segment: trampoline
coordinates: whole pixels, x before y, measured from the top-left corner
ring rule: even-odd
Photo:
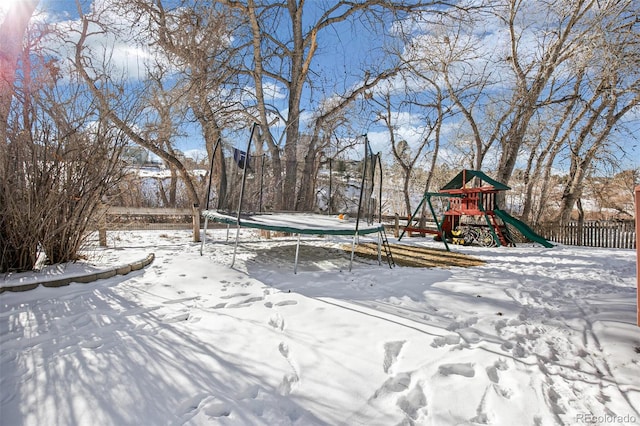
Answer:
[[[206,232],[209,221],[225,224],[229,226],[236,226],[238,230],[242,227],[289,233],[297,235],[296,249],[294,263],[294,273],[297,273],[297,267],[301,235],[328,235],[353,236],[350,264],[350,270],[352,265],[355,251],[355,246],[358,236],[378,233],[378,259],[381,263],[381,253],[382,235],[384,228],[381,223],[367,224],[357,220],[343,220],[335,216],[307,213],[269,213],[241,214],[237,216],[214,210],[206,210],[201,213],[205,220],[204,227],[204,233],[201,243],[201,256],[206,240]],[[237,231],[232,265],[235,263],[239,232]]]
[[[362,162],[362,177],[358,195],[357,211],[353,220],[342,220],[338,216],[296,212],[262,212],[263,174],[260,175],[259,213],[248,213],[243,208],[248,170],[251,169],[250,162],[251,143],[258,123],[254,123],[245,151],[234,151],[238,168],[242,170],[242,178],[240,186],[237,209],[228,208],[209,209],[210,194],[215,154],[222,139],[216,142],[211,160],[210,167],[206,209],[201,213],[205,220],[200,252],[202,256],[206,238],[206,233],[209,221],[227,224],[227,242],[229,237],[228,229],[233,225],[236,229],[236,237],[231,268],[234,264],[239,240],[240,228],[252,228],[298,235],[295,254],[294,273],[297,273],[297,268],[301,235],[330,235],[353,236],[349,271],[352,267],[356,242],[359,236],[378,233],[378,260],[381,265],[381,252],[383,243],[391,268],[392,264],[391,255],[381,219],[381,204],[378,205],[378,223],[373,223],[373,209],[370,209],[375,181],[376,169],[381,169],[380,154],[373,154],[367,138],[364,134],[364,156]],[[382,200],[382,173],[378,173],[379,200]]]

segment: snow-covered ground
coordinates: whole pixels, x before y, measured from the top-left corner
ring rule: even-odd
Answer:
[[[234,270],[229,267],[234,245],[224,243],[225,231],[209,231],[203,257],[187,231],[156,231],[109,233],[110,248],[89,247],[87,263],[45,269],[37,274],[42,280],[137,261],[155,252],[155,261],[143,270],[91,283],[0,294],[0,424],[5,425],[389,425],[451,425],[468,424],[521,425],[640,424],[640,329],[636,325],[635,251],[625,250],[526,246],[515,248],[453,247],[487,261],[485,267],[434,269],[380,266],[374,261],[359,259],[348,273],[349,255],[337,249],[341,238],[303,238],[297,275],[293,273],[295,238],[260,240],[252,230],[243,231]],[[3,287],[30,281],[29,273],[0,277]],[[441,248],[436,242],[418,238],[402,242]]]

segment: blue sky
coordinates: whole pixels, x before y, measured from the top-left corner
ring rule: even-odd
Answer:
[[[322,35],[323,42],[316,56],[314,67],[321,77],[335,83],[337,91],[355,83],[360,73],[359,64],[368,60],[372,60],[379,51],[371,48],[379,46],[381,40],[362,36],[356,27],[347,25],[327,29]],[[359,123],[355,123],[354,136],[367,133],[375,151],[388,151],[388,135],[373,120],[372,116],[362,116]],[[45,13],[73,19],[76,14],[76,5],[74,0],[41,0],[40,6]],[[397,116],[405,119],[398,122],[398,133],[409,142],[420,139],[420,118],[404,113]],[[133,46],[121,45],[116,50],[117,60],[131,71],[139,65],[139,55],[145,54]],[[179,140],[178,147],[185,151],[203,149],[204,144],[198,129],[194,128],[190,136]],[[620,142],[630,152],[625,160],[629,167],[640,167],[640,152],[637,141],[624,140]],[[279,95],[272,98],[271,102],[275,103],[286,115],[286,106],[285,99]],[[284,123],[280,122],[273,126],[272,131],[277,139],[282,132]],[[315,100],[331,93],[314,92]],[[306,108],[303,117],[310,112],[311,108]],[[14,0],[2,0],[5,5]],[[91,3],[84,1],[85,9]],[[239,141],[240,148],[246,141]],[[320,5],[327,3],[323,0]]]

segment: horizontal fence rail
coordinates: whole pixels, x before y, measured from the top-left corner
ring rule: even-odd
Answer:
[[[551,224],[542,224],[536,227],[536,231],[548,240],[567,245],[572,245],[594,247],[607,248],[636,249],[636,230],[633,221],[586,221],[582,223],[577,221],[573,221],[563,225]]]
[[[175,208],[119,207],[111,206],[105,209],[98,224],[99,238],[99,243],[102,247],[107,245],[106,234],[107,230],[163,230],[192,229],[194,242],[200,241],[201,218],[201,214],[197,205],[192,208]]]

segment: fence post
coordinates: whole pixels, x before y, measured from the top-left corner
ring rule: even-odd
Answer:
[[[197,204],[193,204],[193,214],[192,218],[193,228],[193,242],[200,242],[200,214],[199,205]]]
[[[636,267],[637,289],[637,325],[640,326],[640,185],[635,187],[635,223],[636,245]]]
[[[397,239],[400,233],[399,228],[399,217],[398,213],[395,214],[394,223],[394,237]]]

